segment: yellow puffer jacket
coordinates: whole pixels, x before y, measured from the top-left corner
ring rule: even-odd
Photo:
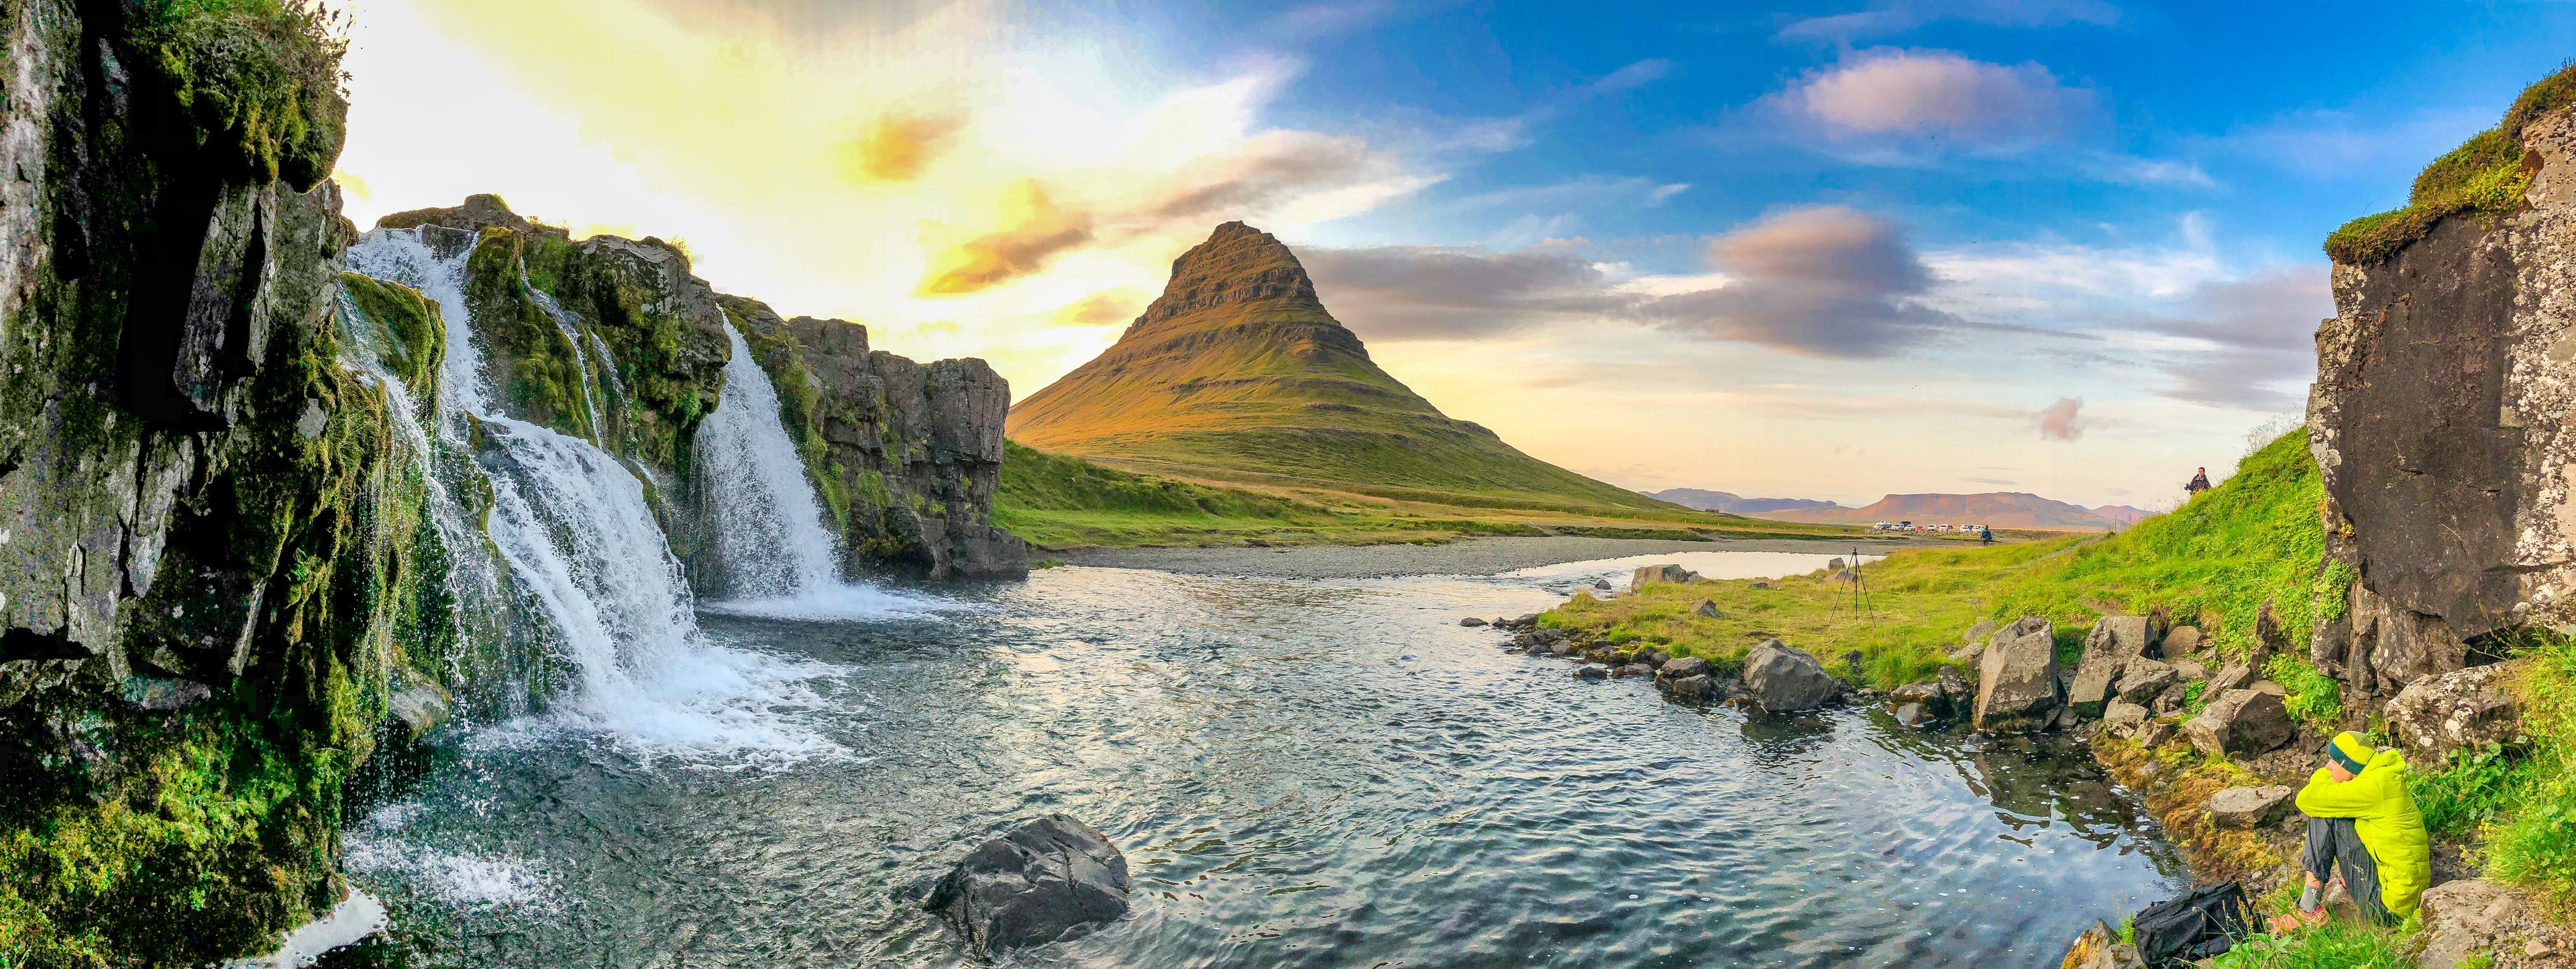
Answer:
[[[2400,919],[2417,912],[2419,896],[2430,885],[2429,837],[2420,813],[2407,788],[2408,763],[2399,751],[2378,751],[2351,781],[2336,782],[2328,769],[2320,768],[2295,798],[2296,809],[2312,818],[2355,818],[2355,830],[2377,865],[2383,905]]]

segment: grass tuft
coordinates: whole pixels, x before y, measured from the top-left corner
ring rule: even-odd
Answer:
[[[2483,131],[2429,164],[2413,182],[2407,204],[2399,209],[2357,218],[2334,231],[2325,241],[2326,253],[2338,263],[2365,266],[2384,261],[2431,231],[2445,217],[2468,212],[2494,218],[2518,210],[2539,162],[2538,154],[2525,152],[2520,141],[2524,129],[2532,120],[2576,102],[2576,63],[2572,63],[2525,89],[2494,128]]]

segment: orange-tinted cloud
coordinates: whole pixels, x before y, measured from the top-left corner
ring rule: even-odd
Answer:
[[[924,115],[893,113],[875,119],[862,136],[837,146],[839,166],[844,176],[853,182],[886,181],[909,181],[920,176],[930,161],[946,149],[950,140],[964,125],[963,117],[953,114]]]
[[[925,296],[949,296],[975,293],[1039,271],[1051,257],[1092,239],[1092,221],[1089,214],[1056,206],[1032,179],[1017,182],[1009,209],[1015,217],[1010,228],[975,237],[942,252],[916,292]]]
[[[1128,288],[1112,291],[1096,293],[1057,312],[1057,319],[1066,324],[1078,326],[1106,326],[1129,322],[1139,314],[1146,299],[1143,293]]]

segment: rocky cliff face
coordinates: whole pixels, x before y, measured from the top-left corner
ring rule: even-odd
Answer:
[[[2576,111],[2527,112],[2520,102],[2506,124],[2463,147],[2496,155],[2493,175],[2522,186],[2517,202],[2431,217],[2419,231],[2374,249],[2339,248],[2333,277],[2337,314],[2318,329],[2319,373],[2309,404],[2310,444],[2327,486],[2328,575],[2357,577],[2321,615],[2311,657],[2358,698],[2385,698],[2422,676],[2459,669],[2499,631],[2535,624],[2567,629],[2576,621],[2576,428],[2567,417],[2576,403]],[[2426,205],[2427,181],[2418,181],[2416,205],[2375,219],[2392,222]],[[2448,158],[2427,170],[2427,180],[2443,174]],[[2363,219],[2338,238],[2379,224]]]
[[[339,895],[334,870],[342,782],[368,754],[407,666],[395,632],[412,621],[422,579],[411,557],[420,486],[397,472],[384,387],[342,365],[336,257],[353,234],[324,175],[339,150],[337,51],[310,19],[275,6],[0,0],[0,172],[0,417],[0,778],[0,960],[19,965],[185,965],[250,951]]]
[[[782,318],[759,301],[727,296],[718,298],[779,390],[783,422],[802,453],[829,514],[843,531],[847,568],[857,573],[897,563],[938,576],[1023,575],[1030,564],[1025,542],[989,523],[1003,452],[1003,426],[1010,404],[1009,384],[980,359],[945,360],[926,365],[869,347],[864,326],[836,319]]]
[[[518,416],[594,441],[641,469],[666,532],[702,592],[721,594],[722,570],[712,557],[702,480],[691,466],[697,425],[722,399],[728,324],[739,327],[779,392],[784,420],[842,537],[847,569],[856,575],[895,567],[946,577],[1022,574],[1029,563],[1024,543],[989,524],[1009,397],[1008,385],[979,359],[941,361],[925,366],[869,347],[864,326],[839,320],[784,319],[759,302],[719,293],[691,272],[687,253],[663,240],[595,236],[575,242],[563,229],[527,222],[493,196],[475,196],[460,207],[403,212],[380,219],[379,228],[448,227],[473,238],[467,297],[496,387]]]

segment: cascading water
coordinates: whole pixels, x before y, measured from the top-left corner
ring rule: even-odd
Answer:
[[[836,752],[837,745],[779,715],[817,702],[803,682],[833,669],[711,643],[699,630],[682,572],[632,471],[592,443],[511,417],[492,401],[479,338],[463,295],[472,237],[441,226],[373,231],[348,251],[354,271],[417,288],[440,306],[449,339],[435,428],[444,445],[475,456],[490,485],[494,503],[483,526],[548,647],[578,670],[578,681],[542,723],[521,723],[485,736],[502,740],[550,725],[595,731],[646,756],[669,754],[744,763],[774,762]]]
[[[935,603],[843,581],[833,540],[799,452],[785,430],[776,391],[739,330],[729,320],[726,327],[733,354],[725,366],[725,391],[717,409],[700,424],[697,439],[698,466],[710,494],[723,496],[707,503],[727,601],[707,605],[711,611],[785,618],[871,618],[922,611]]]

